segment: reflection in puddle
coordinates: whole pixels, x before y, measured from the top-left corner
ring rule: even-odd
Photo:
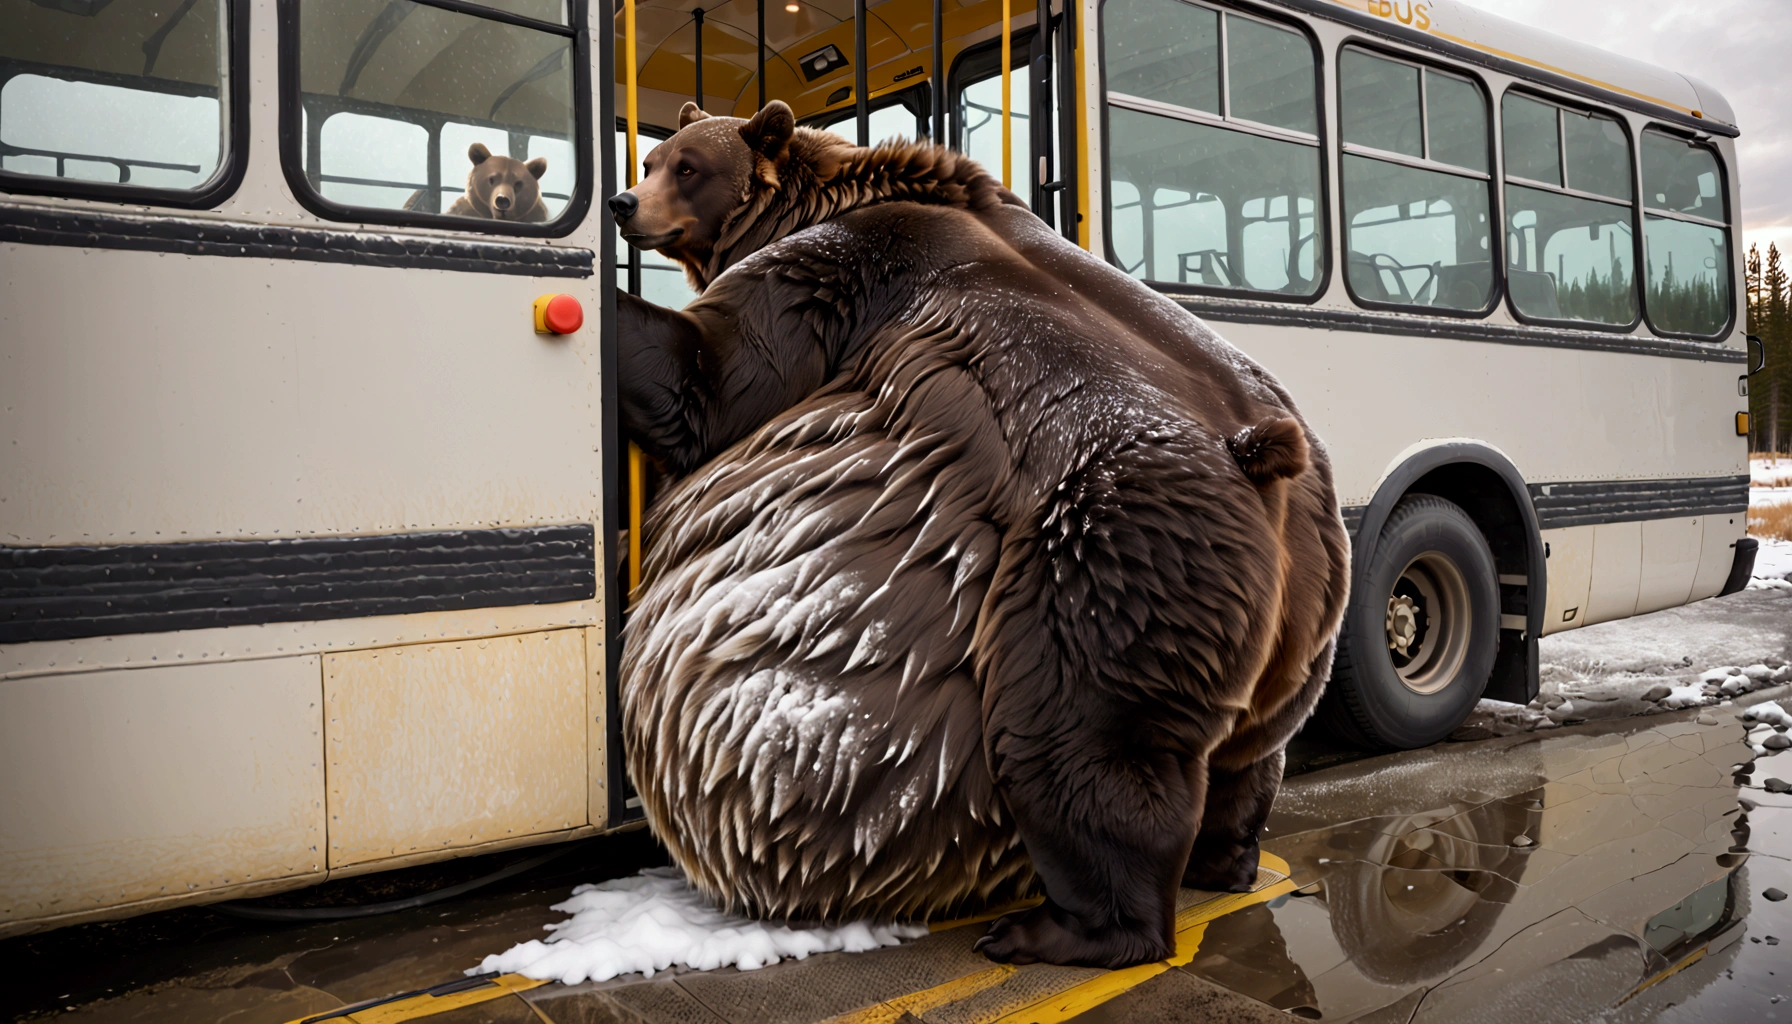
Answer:
[[[1754,758],[1732,713],[1706,725],[1687,715],[1399,754],[1290,780],[1270,824],[1267,848],[1290,861],[1302,894],[1261,909],[1262,920],[1228,922],[1209,938],[1236,945],[1199,957],[1184,969],[1303,1016],[1368,1022],[1658,1020],[1715,980],[1735,977],[1736,945],[1748,931],[1751,822],[1739,809],[1736,767]],[[1792,1002],[1762,997],[1749,1019],[1775,1020]],[[1792,995],[1792,969],[1753,972]],[[1784,872],[1785,858],[1755,859]]]

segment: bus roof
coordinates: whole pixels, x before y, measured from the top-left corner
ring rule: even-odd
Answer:
[[[1453,57],[1668,120],[1696,130],[1733,137],[1739,134],[1733,109],[1718,91],[1697,79],[1485,12],[1456,0],[1270,0],[1277,5],[1352,24],[1374,33],[1442,52]]]

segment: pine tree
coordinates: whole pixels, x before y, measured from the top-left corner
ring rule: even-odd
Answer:
[[[1750,260],[1749,288],[1752,296],[1752,333],[1761,338],[1766,350],[1767,368],[1751,380],[1751,422],[1759,422],[1759,429],[1752,431],[1757,449],[1784,452],[1792,445],[1792,282],[1781,263],[1781,256],[1776,244],[1770,243],[1764,263],[1756,256]]]
[[[1745,260],[1745,330],[1748,335],[1765,338],[1765,312],[1763,304],[1761,255],[1757,244],[1750,244]],[[1750,378],[1750,451],[1762,451],[1766,449],[1768,406],[1765,393],[1768,388],[1766,372]]]

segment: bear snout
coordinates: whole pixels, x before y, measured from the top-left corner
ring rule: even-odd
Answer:
[[[610,198],[607,202],[615,220],[620,224],[632,218],[638,209],[639,205],[639,199],[634,193],[625,191]]]
[[[491,198],[491,203],[494,209],[501,212],[509,210],[513,204],[513,198],[512,189],[506,185],[495,190]]]

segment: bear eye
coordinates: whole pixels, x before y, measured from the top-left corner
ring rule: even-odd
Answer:
[[[495,184],[498,179],[495,175],[488,178],[488,184]]]
[[[687,165],[680,168],[678,174],[682,177],[690,176],[696,173],[693,167]]]

